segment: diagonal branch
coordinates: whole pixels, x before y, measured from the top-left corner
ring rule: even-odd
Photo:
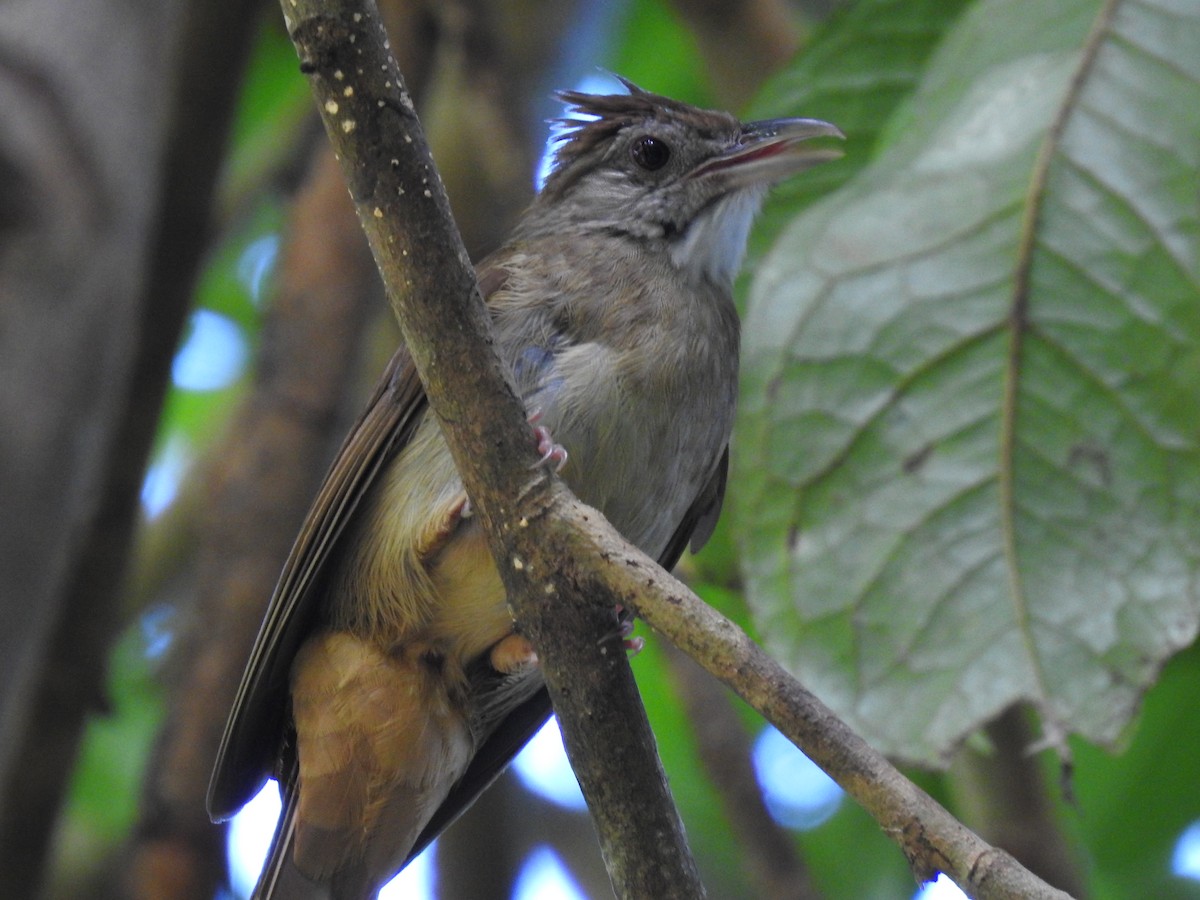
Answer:
[[[766,655],[740,630],[617,534],[605,520],[537,466],[524,412],[488,344],[489,321],[409,98],[386,44],[372,0],[282,0],[287,23],[336,150],[410,349],[469,493],[490,535],[492,550],[520,624],[538,651],[572,761],[597,825],[617,896],[694,897],[702,894],[619,640],[609,633],[613,605],[624,604],[718,677],[798,745],[868,810],[903,850],[920,880],[943,871],[975,897],[1066,897],[1035,877],[1007,854],[988,845],[903,776]]]
[[[493,552],[521,626],[537,650],[575,770],[592,811],[614,889],[620,897],[701,897],[703,893],[620,639],[613,631],[612,603],[585,595],[575,556],[557,549],[573,534],[559,510],[594,518],[538,463],[525,414],[494,354],[488,349],[490,324],[418,121],[394,61],[388,53],[374,3],[283,1],[288,27],[333,142],[411,353],[467,489],[490,535]]]

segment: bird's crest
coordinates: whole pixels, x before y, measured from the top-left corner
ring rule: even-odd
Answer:
[[[626,127],[650,121],[675,121],[694,129],[702,137],[737,128],[737,120],[726,113],[702,109],[647,91],[625,78],[617,76],[630,93],[624,94],[590,94],[577,91],[561,91],[556,94],[568,107],[568,115],[552,120],[557,130],[552,178],[569,170],[575,162],[585,158]]]

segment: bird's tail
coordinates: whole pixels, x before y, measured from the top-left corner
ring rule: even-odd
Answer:
[[[296,789],[298,769],[294,762],[285,783],[281,778],[280,787],[283,807],[273,836],[269,853],[250,900],[331,900],[332,896],[329,886],[316,883],[302,874],[293,862],[293,851],[297,810],[298,793]]]

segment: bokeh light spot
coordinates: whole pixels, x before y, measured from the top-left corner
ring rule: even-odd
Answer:
[[[560,806],[570,809],[585,810],[586,804],[563,748],[561,735],[556,718],[551,717],[514,760],[513,767],[524,787]]]
[[[777,821],[788,827],[802,829],[812,828],[822,823],[836,811],[842,800],[843,792],[834,782],[798,749],[772,726],[767,726],[758,737],[753,750],[753,760],[759,784],[770,812]]]
[[[1172,856],[1172,871],[1176,876],[1193,880],[1200,881],[1200,820],[1189,825],[1181,834],[1176,843]]]
[[[914,895],[913,900],[967,900],[967,895],[944,874],[939,873],[936,879],[925,883]]]
[[[199,309],[192,313],[189,322],[187,338],[174,359],[172,377],[175,385],[183,390],[200,391],[217,390],[233,383],[244,370],[247,358],[247,342],[240,328],[232,319],[207,309]]]
[[[585,896],[555,852],[548,847],[542,846],[535,849],[526,859],[519,873],[513,892],[513,900],[586,900]]]

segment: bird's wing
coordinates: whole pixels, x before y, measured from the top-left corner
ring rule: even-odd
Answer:
[[[405,446],[427,409],[426,396],[407,350],[402,347],[393,357],[364,412],[341,447],[307,515],[283,569],[257,637],[222,738],[208,792],[207,805],[210,816],[219,821],[234,815],[275,771],[288,728],[290,667],[295,653],[318,620],[322,581],[331,553],[355,511],[389,461]],[[410,860],[456,819],[498,775],[547,719],[552,710],[545,687],[537,687],[529,698],[517,703],[484,742],[465,773],[430,820],[411,851]],[[710,535],[722,502],[728,459],[726,450],[706,488],[699,495],[658,560],[665,568],[672,569],[690,540],[696,550]],[[507,273],[486,261],[480,266],[479,283],[486,300],[502,287]]]
[[[289,707],[289,672],[295,652],[314,627],[319,614],[320,589],[332,551],[379,472],[409,439],[426,410],[426,396],[407,350],[402,347],[392,358],[367,407],[341,447],[303,523],[273,593],[235,697],[235,701],[222,738],[207,797],[208,812],[215,821],[230,817],[254,795],[275,768]]]
[[[221,740],[207,796],[208,814],[216,821],[227,819],[239,810],[274,772],[288,724],[290,668],[295,654],[319,618],[322,581],[328,576],[327,562],[354,513],[388,463],[407,444],[427,409],[427,398],[408,351],[402,346],[391,359],[367,406],[342,445],[304,521],[283,568],[257,636]],[[506,270],[486,260],[478,268],[479,285],[485,299],[500,289],[507,277]]]
[[[714,532],[720,513],[726,488],[729,463],[729,450],[726,446],[709,481],[692,504],[668,546],[668,550],[663,559],[671,558],[670,563],[660,560],[665,568],[671,569],[681,556],[685,544],[689,545],[693,553],[697,553],[707,542]]]
[[[513,708],[479,748],[464,774],[452,789],[419,836],[405,861],[405,866],[472,804],[476,798],[500,775],[512,759],[545,723],[553,710],[546,687],[540,685],[531,697]],[[708,483],[690,507],[658,561],[668,571],[673,568],[690,542],[693,552],[698,551],[712,534],[720,510],[725,488],[729,455],[726,447]]]

